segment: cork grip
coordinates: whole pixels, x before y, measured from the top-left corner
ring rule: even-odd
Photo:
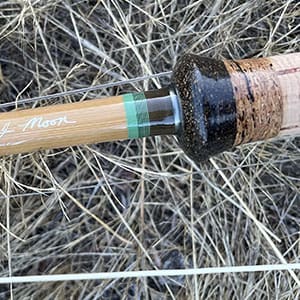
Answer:
[[[175,64],[173,79],[180,102],[182,117],[181,130],[179,134],[179,141],[182,147],[188,155],[197,161],[207,160],[208,157],[230,149],[236,146],[254,141],[263,140],[279,135],[294,134],[300,134],[300,53],[295,53],[264,58],[258,58],[239,60],[230,60],[222,61],[190,54],[185,55]]]
[[[237,125],[237,131],[234,145],[238,145],[253,141],[264,140],[282,134],[286,134],[293,133],[300,125],[300,53],[277,56],[267,58],[249,59],[224,62],[230,76],[236,101]]]
[[[274,56],[270,58],[272,65],[278,79],[281,93],[282,97],[283,108],[282,119],[282,123],[279,135],[283,135],[300,134],[300,53],[295,53],[281,56]]]

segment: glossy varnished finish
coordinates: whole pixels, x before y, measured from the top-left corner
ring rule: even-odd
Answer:
[[[122,96],[117,96],[104,99],[98,99],[75,103],[64,104],[32,109],[28,109],[20,111],[13,111],[0,114],[0,155],[12,154],[29,152],[44,149],[49,149],[65,147],[74,145],[95,143],[115,140],[126,139],[128,136],[127,124]]]
[[[152,136],[159,135],[174,134],[176,133],[175,126],[175,114],[169,87],[156,90],[148,91],[144,93],[147,101],[147,106],[149,115],[150,135]]]
[[[157,135],[176,134],[176,128],[175,123],[176,115],[174,108],[174,100],[171,91],[167,88],[154,91],[131,93],[103,99],[95,99],[82,102],[56,105],[46,107],[7,112],[0,114],[0,155],[23,153],[45,149],[53,149],[83,144],[87,144],[143,137]]]
[[[229,74],[225,67],[224,62],[212,59],[189,54],[182,57],[176,65],[174,71],[174,81],[181,104],[182,116],[182,126],[179,135],[179,141],[182,147],[188,155],[197,161],[205,160],[209,157],[225,150],[229,150],[234,144],[236,133],[236,108],[233,90]]]

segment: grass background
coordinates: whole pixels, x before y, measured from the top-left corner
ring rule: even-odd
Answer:
[[[99,144],[25,154],[0,158],[0,276],[35,275],[123,271],[157,269],[288,263],[300,262],[299,224],[300,218],[300,138],[292,137],[247,145],[214,158],[202,165],[194,165],[178,147],[173,137],[157,137],[138,140]],[[191,52],[220,59],[258,57],[299,51],[300,21],[300,4],[298,0],[240,1],[236,0],[196,1],[168,0],[146,1],[111,1],[23,0],[25,1],[0,1],[0,103],[15,102],[15,108],[32,107],[77,101],[126,92],[159,87],[170,82],[170,76],[165,75],[151,80],[151,75],[170,70],[180,55]],[[13,299],[299,299],[299,272],[276,271],[251,273],[201,275],[192,277],[150,278],[73,282],[75,281],[5,285],[0,285],[0,299]],[[24,104],[16,104],[20,100],[84,87],[119,81],[124,84],[87,93]],[[148,79],[127,83],[130,78],[139,78],[146,75]]]

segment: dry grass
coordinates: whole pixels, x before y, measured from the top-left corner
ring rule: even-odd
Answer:
[[[0,236],[0,276],[128,271],[167,268],[181,268],[268,264],[287,262],[294,263],[300,260],[299,224],[300,220],[300,139],[295,137],[244,146],[231,153],[225,153],[200,166],[194,165],[181,151],[172,137],[158,137],[149,139],[93,145],[0,158]],[[158,1],[98,1],[38,0],[2,1],[0,7],[0,103],[122,80],[124,85],[58,99],[37,101],[26,106],[48,105],[57,102],[77,101],[140,89],[154,88],[169,82],[168,76],[126,84],[128,79],[170,70],[178,56],[188,51],[219,58],[241,58],[299,51],[300,21],[300,5],[298,0],[242,1],[235,0],[199,1],[164,0]],[[298,272],[276,271],[270,272],[201,275],[189,277],[80,281],[4,285],[0,286],[0,299],[31,299],[298,299],[300,292]]]

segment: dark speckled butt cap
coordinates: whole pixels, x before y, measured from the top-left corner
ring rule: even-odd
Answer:
[[[204,161],[209,157],[232,148],[234,144],[237,130],[236,117],[236,105],[230,77],[226,68],[224,62],[209,58],[200,57],[196,55],[189,54],[182,57],[176,65],[174,70],[173,81],[180,99],[182,114],[182,125],[178,136],[181,146],[188,155],[195,161]]]

